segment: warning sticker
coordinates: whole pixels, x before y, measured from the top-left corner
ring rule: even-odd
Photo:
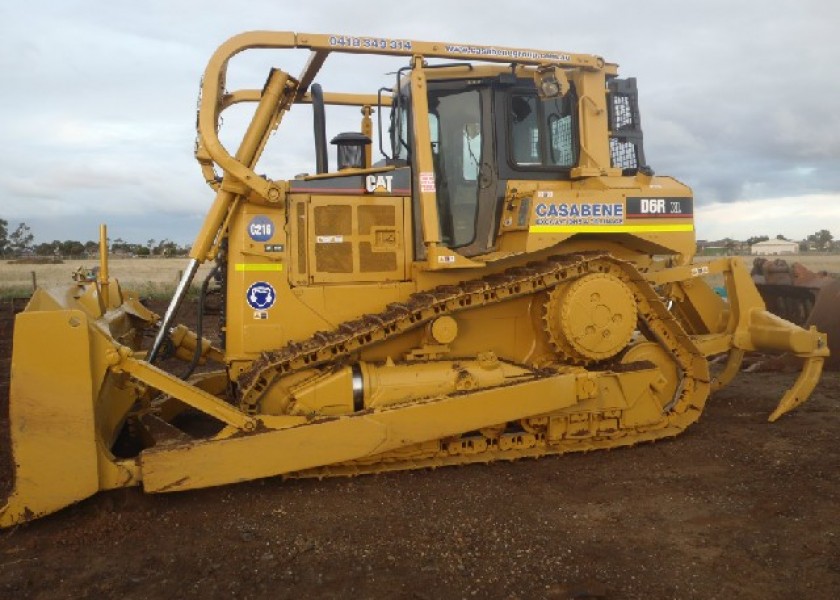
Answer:
[[[432,193],[436,192],[435,181],[435,177],[433,172],[421,172],[419,176],[421,192],[428,192]]]
[[[320,235],[316,237],[316,243],[321,244],[335,244],[344,242],[343,235]]]
[[[276,292],[269,282],[259,281],[250,285],[246,293],[246,300],[249,306],[254,310],[263,311],[269,309],[274,305],[276,298]]]

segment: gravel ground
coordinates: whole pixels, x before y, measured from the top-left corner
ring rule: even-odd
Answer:
[[[837,598],[840,594],[840,373],[826,373],[811,401],[771,426],[766,419],[794,373],[746,373],[712,398],[701,421],[674,440],[624,449],[516,462],[339,479],[286,481],[275,479],[170,495],[144,495],[138,488],[104,493],[36,522],[0,532],[0,598],[145,598],[192,597],[292,598],[756,598]],[[11,310],[0,308],[0,430],[6,431]],[[7,438],[0,437],[0,478],[6,484],[11,476]]]

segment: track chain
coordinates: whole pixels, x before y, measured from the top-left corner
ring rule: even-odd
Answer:
[[[264,352],[238,380],[241,408],[252,415],[258,413],[260,397],[276,379],[303,369],[314,368],[343,359],[367,346],[384,341],[430,322],[437,317],[535,293],[550,288],[567,279],[586,274],[595,262],[609,258],[601,254],[553,256],[544,261],[511,268],[499,274],[492,274],[480,279],[467,281],[456,285],[442,285],[430,290],[414,293],[404,302],[389,304],[384,311],[345,322],[330,332],[316,332],[311,338],[298,342],[291,342],[277,350]]]
[[[614,271],[631,284],[640,308],[640,316],[674,355],[682,371],[692,379],[699,368],[697,360],[705,361],[650,285],[631,264],[602,253],[586,253],[556,256],[455,285],[445,285],[413,294],[404,302],[389,304],[384,311],[342,323],[332,331],[316,333],[308,339],[289,343],[280,349],[264,352],[238,380],[240,407],[249,414],[258,414],[262,396],[276,379],[301,370],[314,368],[345,359],[367,346],[381,342],[426,324],[438,317],[552,289],[557,285],[590,273]]]

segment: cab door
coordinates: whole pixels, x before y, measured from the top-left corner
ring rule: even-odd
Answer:
[[[429,125],[439,219],[439,232],[444,245],[465,256],[479,255],[493,249],[497,230],[498,210],[501,201],[497,188],[497,172],[494,162],[492,100],[489,85],[471,80],[457,80],[441,82],[429,82]]]

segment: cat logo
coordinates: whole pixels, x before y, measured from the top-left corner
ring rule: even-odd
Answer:
[[[366,190],[368,193],[383,192],[390,193],[392,190],[392,183],[393,175],[366,175]]]

